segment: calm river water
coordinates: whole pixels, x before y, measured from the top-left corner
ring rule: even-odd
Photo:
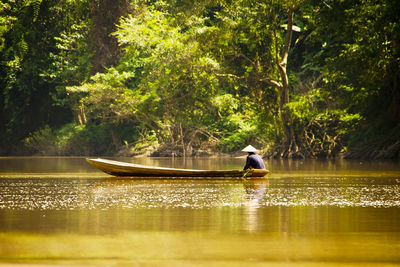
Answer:
[[[7,157],[0,160],[0,265],[23,266],[27,265],[96,266],[389,266],[400,265],[400,162],[365,162],[340,160],[330,161],[265,161],[271,173],[266,180],[217,180],[157,179],[151,180],[114,178],[95,169],[86,163],[84,158],[22,157]],[[244,164],[245,158],[226,158],[222,159],[204,158],[113,158],[119,160],[156,166],[202,169],[241,169]]]

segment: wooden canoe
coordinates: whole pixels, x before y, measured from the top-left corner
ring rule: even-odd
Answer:
[[[103,159],[99,158],[97,159],[85,159],[88,163],[102,171],[111,175],[118,176],[143,177],[213,177],[258,177],[260,178],[265,176],[270,171],[258,169],[246,170],[204,170],[182,169],[159,167],[154,167],[118,161]]]

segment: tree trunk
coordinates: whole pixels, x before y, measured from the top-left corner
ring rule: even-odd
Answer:
[[[79,101],[74,98],[70,98],[70,103],[72,111],[75,124],[79,125],[83,125],[87,123],[87,120],[84,107],[83,105],[79,103]]]
[[[110,34],[115,31],[120,18],[130,13],[130,1],[126,0],[121,0],[117,1],[113,0],[97,0],[95,1],[89,1],[90,16],[95,27],[92,27],[90,34],[92,45],[94,48],[94,54],[92,58],[92,64],[91,71],[93,74],[99,72],[104,72],[105,69],[113,65],[117,64],[121,49],[118,45],[117,39]]]
[[[293,10],[289,8],[288,13],[288,19],[287,30],[286,34],[285,43],[282,53],[282,57],[280,61],[278,61],[278,57],[276,54],[276,62],[280,75],[282,83],[279,89],[280,98],[279,105],[279,109],[280,115],[283,125],[285,140],[285,148],[280,155],[283,157],[291,157],[293,153],[296,153],[298,149],[296,142],[294,130],[291,121],[291,117],[289,111],[285,105],[289,103],[289,82],[287,74],[287,63],[290,46],[292,37],[293,15]],[[276,47],[277,50],[277,44]]]

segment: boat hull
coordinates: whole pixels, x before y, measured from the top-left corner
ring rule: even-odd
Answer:
[[[140,177],[213,177],[257,177],[261,178],[268,174],[269,170],[261,170],[257,169],[247,170],[203,170],[181,169],[158,167],[151,167],[143,165],[129,163],[97,158],[99,159],[85,159],[88,163],[100,170],[111,175],[117,176]]]

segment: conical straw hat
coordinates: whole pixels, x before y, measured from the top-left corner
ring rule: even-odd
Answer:
[[[250,145],[249,145],[242,150],[244,152],[257,152],[258,150],[252,146]]]

